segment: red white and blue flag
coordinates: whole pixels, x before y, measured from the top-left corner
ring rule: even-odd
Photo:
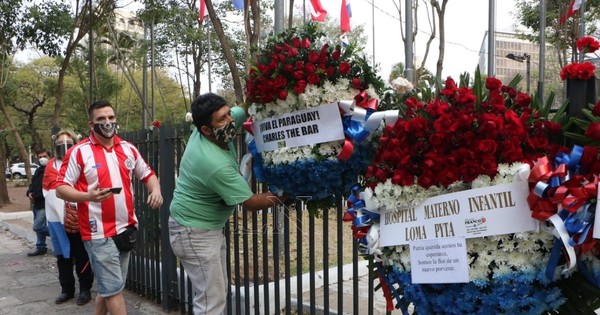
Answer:
[[[340,18],[340,30],[342,34],[351,31],[350,23],[350,19],[352,15],[350,3],[350,0],[342,0],[342,4]]]
[[[201,25],[203,21],[206,14],[206,5],[205,0],[200,0],[199,16],[198,20],[200,25]]]
[[[308,6],[312,21],[316,21],[323,22],[327,16],[327,12],[323,7],[320,2],[320,0],[310,0],[309,6]]]
[[[582,4],[582,0],[573,0],[570,5],[568,9],[560,18],[560,24],[566,23],[565,22],[566,20],[571,17],[576,13],[578,12]]]
[[[243,10],[244,8],[244,0],[232,0],[234,7],[238,10]]]

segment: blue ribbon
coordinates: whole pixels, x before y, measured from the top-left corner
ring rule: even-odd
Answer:
[[[255,141],[253,138],[248,144],[248,149],[249,151],[252,155],[254,160],[253,163],[253,171],[255,176],[258,181],[263,182],[263,166],[262,155],[258,152]]]
[[[374,111],[367,109],[367,113],[364,121],[359,121],[352,119],[352,115],[347,115],[342,118],[342,122],[344,130],[345,135],[346,135],[354,141],[361,142],[365,140],[370,134],[370,132],[364,129],[364,123],[372,113]]]

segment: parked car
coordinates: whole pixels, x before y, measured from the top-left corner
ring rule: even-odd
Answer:
[[[26,177],[25,163],[14,163],[10,165],[12,166],[6,168],[5,173],[6,178],[11,178],[17,180],[21,179]],[[39,166],[39,165],[34,163],[30,163],[30,167],[32,175]]]

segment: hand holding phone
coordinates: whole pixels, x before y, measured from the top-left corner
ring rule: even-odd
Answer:
[[[119,194],[121,192],[122,188],[123,187],[112,187],[114,188],[109,188],[109,191],[114,194]]]

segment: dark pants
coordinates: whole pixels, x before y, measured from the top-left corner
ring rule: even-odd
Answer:
[[[75,290],[75,279],[73,273],[73,265],[75,265],[75,271],[79,280],[80,292],[85,291],[90,291],[94,280],[94,276],[88,256],[79,233],[75,234],[67,233],[70,242],[71,254],[71,258],[66,258],[62,255],[57,255],[57,261],[59,273],[59,280],[63,293],[74,294]]]

